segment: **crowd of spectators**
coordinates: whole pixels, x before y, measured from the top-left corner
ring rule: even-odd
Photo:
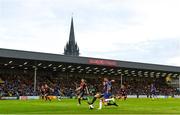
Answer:
[[[5,77],[1,77],[0,80],[3,82],[1,83],[0,84],[0,95],[3,96],[13,96],[28,95],[34,95],[33,88],[33,83],[32,79],[31,79],[27,77],[27,78],[23,76],[3,76]]]
[[[81,77],[77,77],[69,76],[70,77],[64,76],[39,76],[38,75],[36,83],[37,82],[36,88],[34,91],[34,80],[33,76],[16,75],[6,76],[0,75],[0,96],[33,96],[40,95],[40,89],[41,85],[46,84],[54,90],[51,93],[51,95],[72,97],[76,95],[75,89],[79,86]],[[134,78],[128,78],[123,80],[123,88],[124,86],[128,95],[146,95],[148,96],[150,92],[150,86],[152,83],[156,85],[155,86],[157,90],[157,94],[160,95],[169,95],[173,94],[173,95],[178,93],[179,92],[168,85],[166,83],[163,79],[158,79],[154,80],[146,78],[140,78],[142,79]],[[89,78],[85,78],[87,82],[91,95],[94,95],[97,91],[101,91],[102,87],[102,78],[98,77],[98,78],[87,77]],[[119,78],[115,78],[116,82],[113,84],[113,88],[114,94],[120,94],[121,84],[121,82]]]

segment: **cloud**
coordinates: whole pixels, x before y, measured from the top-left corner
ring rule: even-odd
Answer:
[[[180,54],[179,50],[176,50],[180,48],[180,44],[179,39],[165,39],[163,40],[155,40],[142,42],[136,43],[127,43],[121,44],[121,49],[115,48],[110,51],[108,50],[102,52],[102,50],[98,50],[94,53],[93,51],[88,52],[91,54],[87,54],[85,55],[96,54],[95,56],[100,58],[104,58],[104,57],[112,59],[117,59],[118,56],[119,58],[119,60],[131,61],[138,62],[150,63],[161,64],[166,64],[171,65],[174,63],[169,63],[169,59],[176,57]],[[118,47],[119,43],[115,44],[113,45]]]
[[[176,57],[173,57],[167,60],[167,64],[169,65],[180,66],[180,60],[179,62],[180,58],[180,55]]]

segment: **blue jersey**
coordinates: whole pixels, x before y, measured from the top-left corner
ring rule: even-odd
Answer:
[[[102,91],[108,93],[111,89],[112,88],[112,84],[111,81],[106,81],[105,83],[104,81],[104,86],[103,90],[105,91]]]
[[[111,92],[112,85],[111,81],[107,81],[105,82],[104,82],[103,95],[104,98],[107,99],[112,95]]]
[[[156,92],[156,89],[154,85],[152,83],[151,88],[151,92]]]

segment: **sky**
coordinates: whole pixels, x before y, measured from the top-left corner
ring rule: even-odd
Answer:
[[[41,52],[60,54],[63,54],[64,47],[69,38],[70,24],[72,15],[74,19],[75,38],[80,49],[80,56],[93,57],[126,61],[160,64],[176,66],[180,66],[180,0],[0,0],[0,48],[14,49],[21,50]]]

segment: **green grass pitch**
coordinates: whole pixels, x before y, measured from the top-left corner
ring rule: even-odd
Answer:
[[[97,110],[99,102],[99,100],[97,100],[95,104],[95,108],[93,110],[89,110],[88,105],[86,101],[82,101],[82,105],[78,106],[77,105],[77,100],[73,99],[65,99],[61,101],[53,100],[55,101],[50,102],[48,101],[46,102],[42,100],[25,100],[27,101],[19,100],[0,100],[0,114],[180,114],[180,99],[175,99],[172,98],[168,99],[157,99],[153,100],[149,99],[127,99],[126,101],[120,100],[116,100],[119,105],[119,107],[112,107],[114,106],[104,107],[104,105],[102,110]]]

